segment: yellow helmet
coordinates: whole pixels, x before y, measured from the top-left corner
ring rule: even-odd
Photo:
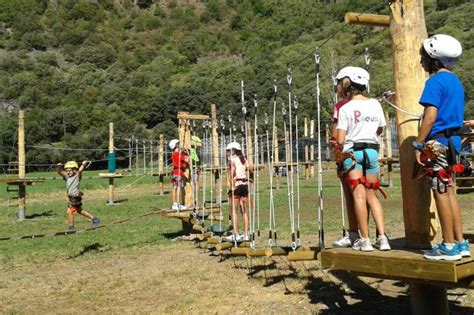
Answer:
[[[65,169],[70,168],[74,168],[78,169],[79,168],[77,162],[75,161],[68,161],[64,166]]]

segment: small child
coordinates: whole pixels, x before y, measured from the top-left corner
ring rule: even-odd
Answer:
[[[174,139],[169,142],[169,146],[172,151],[173,149],[172,158],[172,163],[173,167],[172,176],[172,186],[173,184],[172,199],[173,204],[172,206],[172,210],[184,210],[188,208],[180,203],[181,197],[181,191],[184,187],[186,181],[185,172],[189,167],[189,156],[186,152],[182,151],[178,139]]]
[[[92,228],[96,228],[100,223],[100,218],[94,216],[87,211],[82,209],[82,193],[80,190],[80,182],[82,177],[82,173],[87,165],[88,161],[83,161],[80,167],[79,167],[77,162],[73,161],[69,161],[64,166],[61,162],[57,164],[57,173],[62,176],[66,183],[66,187],[68,198],[68,208],[67,212],[68,220],[68,232],[76,232],[74,224],[74,216],[78,213],[85,217],[88,221],[92,223]]]

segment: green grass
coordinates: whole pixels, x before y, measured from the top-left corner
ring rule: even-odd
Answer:
[[[28,240],[20,240],[0,241],[0,263],[4,266],[27,263],[35,263],[75,257],[88,250],[110,251],[123,248],[152,246],[171,244],[171,240],[181,229],[181,223],[177,220],[165,218],[159,215],[153,215],[120,224],[109,225],[105,228],[70,236],[51,237]],[[101,217],[104,224],[150,212],[154,208],[165,208],[171,204],[170,195],[158,196],[158,178],[150,176],[140,178],[132,176],[117,180],[116,192],[119,200],[123,197],[127,200],[113,206],[107,206],[107,180],[84,178],[81,184],[84,191],[84,208]],[[66,230],[66,200],[63,180],[48,180],[27,189],[27,208],[26,213],[31,219],[20,222],[16,220],[17,206],[6,207],[5,183],[0,195],[2,202],[0,209],[0,237],[17,236],[62,231]],[[335,235],[342,229],[339,182],[334,171],[324,172],[324,226],[326,232]],[[317,181],[315,177],[308,180],[300,179],[301,199],[301,230],[303,241],[309,237],[314,240],[317,234],[317,202]],[[398,174],[395,174],[395,188],[387,190],[390,199],[383,201],[386,217],[386,229],[394,235],[403,236],[403,219],[401,205],[401,194]],[[280,190],[274,191],[276,210],[277,227],[281,244],[290,244],[290,225],[286,179],[282,177]],[[269,194],[268,176],[264,170],[260,177],[260,225],[263,239],[267,237],[268,222]],[[79,215],[76,219],[76,228],[81,229],[89,227],[89,223]],[[472,195],[460,195],[460,200],[465,203],[472,201]],[[210,176],[206,176],[208,195],[210,200]],[[53,176],[53,173],[29,174],[28,175],[32,176]],[[170,190],[169,179],[165,178],[165,189]],[[228,206],[224,205],[224,217],[227,218]],[[86,177],[97,173],[88,171]],[[466,230],[473,228],[467,225]]]

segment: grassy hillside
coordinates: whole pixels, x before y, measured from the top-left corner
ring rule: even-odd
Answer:
[[[331,105],[331,73],[346,64],[363,65],[365,46],[371,52],[372,93],[377,96],[391,87],[391,51],[387,30],[358,26],[348,26],[343,23],[344,12],[351,11],[388,14],[386,3],[378,0],[323,1],[243,0],[173,1],[139,0],[101,0],[94,1],[75,0],[11,0],[0,2],[0,147],[0,159],[4,164],[16,155],[14,151],[17,108],[27,109],[27,141],[29,145],[53,143],[59,147],[106,148],[107,122],[115,122],[117,136],[156,139],[158,133],[173,134],[177,109],[208,113],[210,103],[217,104],[221,116],[231,113],[240,120],[240,80],[245,80],[247,101],[258,93],[261,115],[271,97],[273,80],[277,78],[281,102],[285,97],[287,68],[293,69],[293,91],[300,99],[300,114],[315,117],[314,90],[314,52],[316,46],[321,46],[321,67],[323,118],[328,118]],[[464,56],[457,70],[465,85],[467,94],[467,115],[472,117],[474,110],[472,81],[467,79],[474,73],[474,40],[470,17],[474,15],[474,4],[467,1],[425,1],[428,33],[445,32],[458,37],[464,45]],[[69,158],[83,158],[83,154],[40,150],[28,148],[29,163],[48,163]],[[104,152],[91,152],[87,158],[98,159],[104,158]]]

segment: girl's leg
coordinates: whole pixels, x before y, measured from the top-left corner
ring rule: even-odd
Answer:
[[[451,207],[451,202],[449,192],[445,193],[441,193],[436,190],[433,190],[434,194],[434,197],[440,221],[444,242],[449,243],[454,243],[455,241],[454,237],[453,218],[453,211]]]
[[[367,203],[369,207],[376,224],[377,232],[378,230],[378,235],[385,235],[384,224],[384,215],[383,208],[379,200],[376,195],[376,191],[373,189],[366,189]],[[378,174],[367,174],[366,177],[368,183],[374,183],[378,181]]]
[[[368,223],[368,214],[366,197],[366,193],[364,185],[360,184],[356,186],[353,192],[353,197],[355,213],[356,220],[359,227],[360,236],[363,238],[369,238]],[[350,179],[360,179],[363,175],[362,170],[353,170],[348,173]]]
[[[342,185],[345,199],[346,203],[346,208],[348,220],[348,226],[349,230],[353,232],[357,232],[358,230],[358,226],[356,217],[355,213],[353,196],[352,192],[351,187],[349,187],[347,183],[345,183],[342,179]]]
[[[235,196],[232,198],[232,214],[233,226],[234,234],[239,234],[239,219],[237,213],[237,207],[238,207],[240,202],[240,198]]]
[[[455,188],[451,186],[448,190],[448,193],[450,201],[453,221],[454,236],[454,240],[458,242],[460,242],[464,241],[463,231],[462,226],[462,219],[460,207],[457,198],[456,199]]]

